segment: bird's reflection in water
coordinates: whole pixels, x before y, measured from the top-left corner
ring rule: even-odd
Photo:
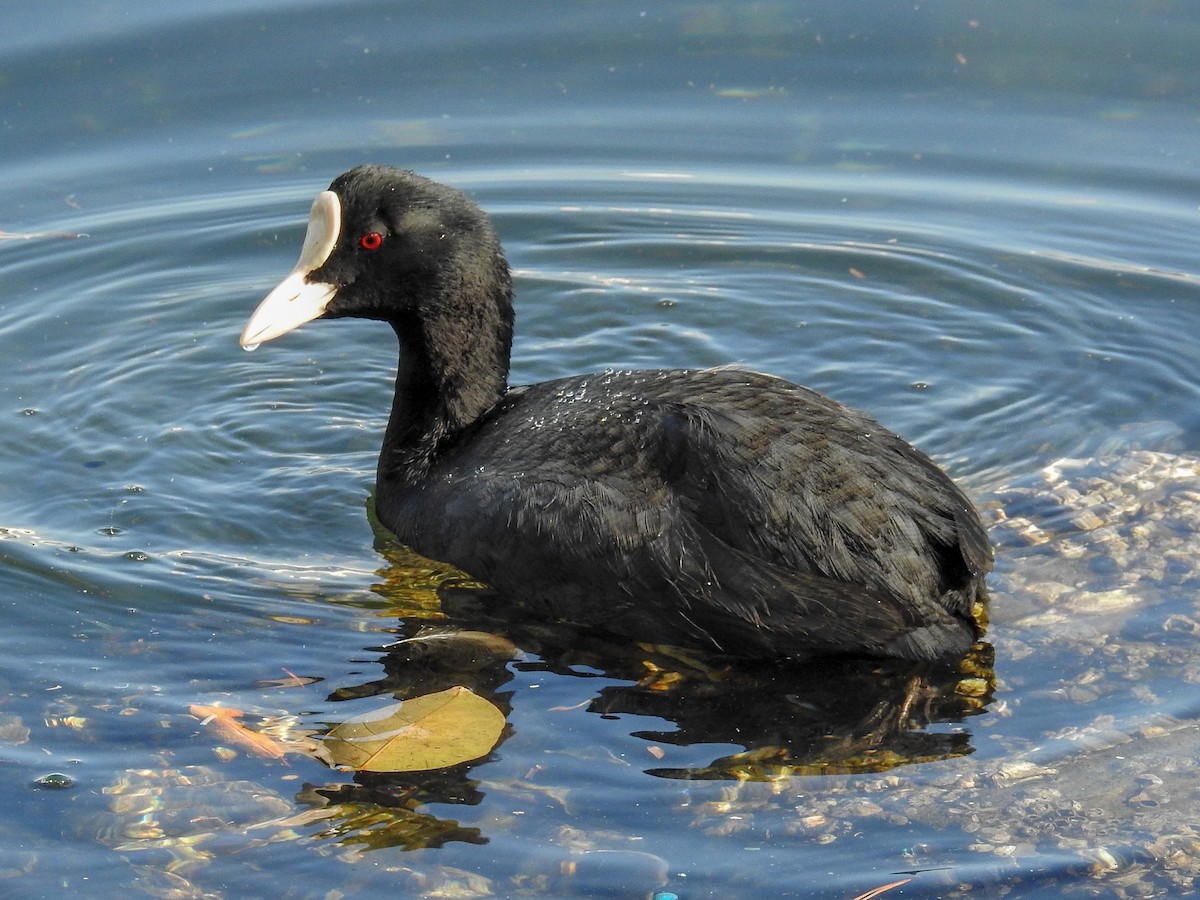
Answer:
[[[685,768],[650,768],[648,774],[667,778],[764,780],[800,775],[870,772],[972,753],[971,735],[962,722],[986,709],[994,683],[991,646],[980,642],[962,662],[953,666],[855,658],[749,663],[666,647],[642,645],[569,626],[521,619],[510,603],[499,604],[486,590],[454,586],[461,575],[393,547],[384,548],[392,566],[381,572],[385,580],[374,588],[400,620],[396,641],[373,649],[381,654],[383,678],[338,689],[330,699],[353,699],[382,695],[405,699],[463,685],[492,702],[508,717],[514,703],[514,673],[540,671],[563,677],[600,679],[603,683],[586,709],[612,718],[628,714],[661,719],[662,729],[633,732],[650,745],[727,745],[729,754]],[[477,805],[483,796],[470,771],[485,759],[435,772],[355,775],[354,783],[305,788],[299,799],[314,806],[341,805],[326,832],[366,846],[429,847],[452,841],[485,842],[484,834],[417,810],[430,803]]]

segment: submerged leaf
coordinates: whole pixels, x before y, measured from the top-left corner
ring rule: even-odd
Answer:
[[[334,762],[362,771],[383,772],[416,771],[443,768],[476,759],[487,754],[498,741],[504,726],[504,716],[494,705],[461,685],[443,691],[407,700],[348,720],[334,727],[325,738],[325,745]]]
[[[228,708],[197,705],[193,705],[188,708],[191,714],[201,719],[203,724],[223,740],[238,744],[244,749],[261,756],[279,759],[284,757],[285,749],[278,743],[266,735],[252,730],[236,721],[245,714],[240,710]]]

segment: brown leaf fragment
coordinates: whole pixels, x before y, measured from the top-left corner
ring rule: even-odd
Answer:
[[[256,682],[256,686],[262,688],[288,688],[299,687],[318,682],[320,679],[316,677],[306,676],[300,676],[292,672],[286,668],[282,668],[288,677],[284,678],[266,679],[261,679]]]
[[[870,890],[855,897],[853,900],[873,900],[888,891],[906,884],[913,880],[910,878],[905,878]]]
[[[231,708],[191,705],[188,712],[202,720],[202,724],[215,736],[224,741],[235,744],[256,755],[283,760],[285,752],[284,747],[271,738],[248,728],[237,721],[244,715],[243,711]]]

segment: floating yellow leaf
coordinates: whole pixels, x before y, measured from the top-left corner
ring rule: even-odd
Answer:
[[[348,720],[334,727],[325,738],[325,746],[334,763],[362,771],[383,772],[416,771],[443,768],[476,759],[487,754],[498,741],[504,726],[504,716],[494,705],[461,685],[443,691],[407,700]]]

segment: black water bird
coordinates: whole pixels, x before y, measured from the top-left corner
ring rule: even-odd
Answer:
[[[603,372],[517,387],[507,385],[514,317],[510,271],[490,221],[466,194],[407,171],[368,164],[338,176],[313,204],[299,262],[252,314],[240,340],[248,350],[315,318],[361,317],[390,323],[401,343],[395,396],[378,463],[375,502],[379,520],[419,554],[457,566],[527,612],[659,643],[700,646],[735,656],[766,657],[842,653],[932,659],[961,655],[979,635],[972,606],[982,598],[993,555],[973,504],[929,458],[866,416],[785,380],[732,368]]]

